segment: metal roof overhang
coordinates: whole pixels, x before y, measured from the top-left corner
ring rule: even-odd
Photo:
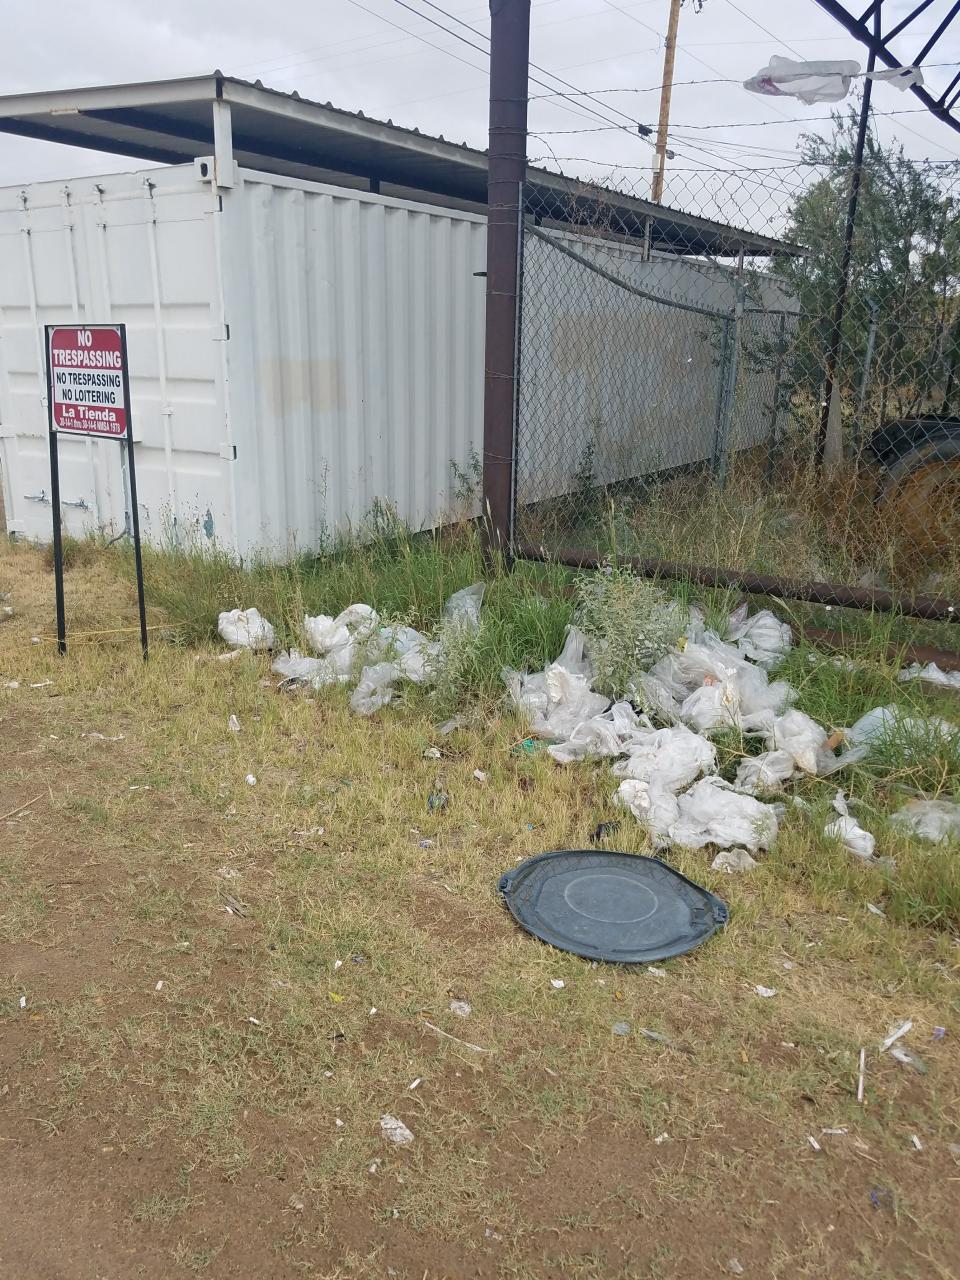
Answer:
[[[202,77],[0,96],[0,132],[168,164],[188,162],[215,149],[213,103],[229,104],[234,157],[242,166],[329,184],[344,176],[480,205],[486,202],[487,160],[485,152],[343,110],[216,73]],[[535,204],[552,223],[587,224],[593,211],[603,205],[627,236],[644,237],[649,220],[653,247],[679,254],[725,256],[802,252],[797,246],[539,169],[530,166],[527,173]]]

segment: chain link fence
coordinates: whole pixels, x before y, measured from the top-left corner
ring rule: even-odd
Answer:
[[[953,600],[960,589],[960,164],[916,164],[870,147],[865,160],[845,310],[839,332],[834,322],[850,181],[850,156],[770,170],[672,173],[661,206],[647,201],[648,183],[572,187],[565,195],[533,183],[526,188],[521,274],[514,488],[514,541],[519,550],[542,555],[621,555]],[[835,363],[831,401],[824,404],[831,350]]]

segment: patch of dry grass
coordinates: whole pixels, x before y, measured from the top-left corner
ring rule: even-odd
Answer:
[[[155,1275],[412,1275],[711,1275],[735,1256],[755,1275],[948,1275],[957,1242],[949,1143],[960,1140],[954,1085],[957,949],[949,930],[919,928],[895,908],[896,888],[820,838],[804,814],[791,814],[776,848],[748,878],[710,872],[708,854],[677,851],[670,861],[729,901],[730,927],[695,954],[664,964],[665,974],[588,964],[519,933],[495,896],[499,873],[539,850],[579,846],[608,811],[612,784],[604,766],[556,767],[548,757],[513,753],[523,728],[508,716],[486,715],[445,739],[422,704],[359,720],[336,691],[317,699],[277,694],[264,656],[221,665],[210,648],[187,650],[158,640],[148,665],[140,662],[135,632],[81,639],[81,632],[133,625],[132,591],[103,560],[77,567],[67,585],[73,646],[65,662],[30,635],[50,633],[53,590],[31,549],[0,552],[0,587],[12,590],[17,616],[0,631],[0,685],[3,749],[0,813],[42,796],[3,823],[3,1020],[13,1051],[5,1063],[4,1134],[44,1154],[48,1177],[64,1179],[77,1143],[110,1189],[105,1237],[139,1249]],[[909,1015],[928,1074],[919,1077],[876,1052],[889,1027]],[[412,1149],[391,1148],[378,1132],[382,1113],[401,1116],[417,1136]],[[884,848],[907,867],[929,854],[884,832]],[[868,1047],[867,1106],[855,1102],[859,1047]],[[638,828],[625,821],[617,847],[647,852]],[[874,1187],[888,1190],[898,1214],[870,1205]],[[153,1172],[145,1184],[122,1172],[143,1160]],[[448,806],[431,813],[426,797],[441,786]],[[465,1021],[449,1011],[454,997],[474,1007]],[[486,1052],[435,1035],[428,1022]],[[641,1027],[667,1035],[669,1045],[644,1039]],[[630,1037],[612,1036],[615,1021],[630,1022]],[[758,982],[779,992],[767,1001],[753,992]]]

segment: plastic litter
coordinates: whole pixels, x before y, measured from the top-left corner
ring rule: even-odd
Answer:
[[[350,707],[359,714],[367,716],[372,715],[390,702],[395,694],[395,686],[401,676],[400,668],[394,663],[383,662],[362,669],[359,682],[350,699]]]
[[[246,784],[250,786],[254,786],[257,784],[257,780],[256,776],[251,773],[246,775],[245,780]]]
[[[239,719],[235,714],[231,714],[228,719],[228,729],[232,732],[237,733],[241,733],[241,725]]]
[[[274,628],[259,612],[255,607],[247,610],[236,609],[220,613],[218,620],[218,631],[222,639],[232,648],[246,648],[254,650],[263,650],[272,649],[274,642]]]
[[[887,1052],[896,1042],[911,1031],[913,1027],[913,1023],[912,1019],[908,1019],[889,1033],[880,1046],[880,1052]]]
[[[638,716],[629,702],[617,702],[607,710],[577,725],[566,741],[548,747],[549,754],[560,763],[569,763],[587,758],[615,757],[630,751],[653,732],[653,726],[647,718]]]
[[[704,942],[729,918],[726,906],[712,894],[657,859],[617,852],[575,850],[545,853],[528,860],[501,877],[498,887],[509,910],[525,930],[555,947],[592,959],[623,963],[648,963],[685,953]]]
[[[917,799],[909,802],[891,817],[891,825],[899,830],[934,843],[941,843],[960,836],[960,803],[939,799]]]
[[[758,864],[745,849],[735,849],[722,850],[714,859],[710,866],[712,870],[721,871],[729,874],[753,870]]]
[[[623,1021],[619,1021],[614,1023],[611,1030],[613,1035],[624,1037],[628,1036],[630,1033],[630,1023]]]
[[[771,96],[793,96],[808,105],[824,102],[839,102],[847,96],[853,80],[861,75],[861,65],[853,60],[795,60],[774,54],[767,65],[743,83],[743,87],[751,92]],[[923,85],[923,75],[918,67],[905,66],[892,69],[870,72],[862,78],[888,81],[902,91],[912,85]]]
[[[772,750],[753,756],[745,757],[739,765],[734,784],[736,789],[747,794],[754,795],[778,790],[796,773],[796,760],[790,752],[785,750]]]
[[[832,804],[839,816],[824,827],[824,835],[829,838],[839,839],[848,850],[865,861],[874,861],[875,837],[860,826],[857,820],[850,815],[847,803],[842,792],[838,791]]]
[[[557,990],[561,990],[565,988],[565,984],[564,980],[560,979],[551,979],[551,986]]]
[[[460,590],[452,595],[444,605],[443,615],[446,620],[466,627],[473,631],[478,630],[480,625],[480,611],[485,590],[485,583],[479,582]]]
[[[900,671],[897,679],[901,682],[907,682],[918,679],[928,683],[960,691],[960,671],[945,672],[934,661],[922,666],[918,663],[914,663]]]
[[[295,648],[276,654],[270,669],[290,683],[308,685],[317,689],[344,682],[350,678],[350,671],[338,670],[336,663],[331,658],[317,658],[304,655]]]
[[[782,622],[769,610],[763,610],[750,617],[746,616],[747,611],[744,607],[742,619],[733,614],[728,634],[729,638],[742,655],[766,669],[771,669],[783,659],[792,645],[792,633],[789,625]]]
[[[585,637],[576,627],[567,627],[567,635],[563,650],[555,662],[547,665],[542,673],[523,675],[510,669],[504,669],[502,675],[513,703],[528,716],[533,731],[545,737],[566,740],[581,723],[603,713],[610,704],[607,698],[591,691],[592,668],[584,656]]]
[[[463,1018],[469,1017],[472,1012],[472,1006],[465,1000],[454,999],[450,1002],[449,1009],[457,1016]]]
[[[645,731],[630,751],[628,758],[613,767],[613,776],[656,784],[666,790],[676,792],[691,783],[702,774],[716,768],[716,749],[704,737],[681,725],[662,729]]]
[[[381,1133],[389,1141],[397,1145],[405,1146],[414,1143],[414,1135],[402,1120],[389,1114],[381,1115],[380,1121]]]
[[[772,998],[778,994],[777,989],[756,984],[753,989],[756,994],[762,998]]]
[[[890,1056],[900,1064],[911,1068],[919,1074],[926,1074],[926,1067],[922,1060],[914,1054],[909,1053],[898,1045],[895,1045],[888,1051]]]
[[[741,846],[753,853],[769,847],[776,837],[778,829],[777,813],[773,807],[736,791],[719,777],[711,776],[698,782],[678,799],[678,816],[670,830],[672,841],[685,847],[698,848],[711,844],[722,847]]]

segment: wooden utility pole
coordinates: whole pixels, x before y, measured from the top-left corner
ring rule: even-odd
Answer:
[[[671,97],[673,82],[677,35],[680,11],[682,0],[671,0],[668,28],[666,39],[657,136],[655,167],[651,191],[652,202],[660,203],[663,191]]]

